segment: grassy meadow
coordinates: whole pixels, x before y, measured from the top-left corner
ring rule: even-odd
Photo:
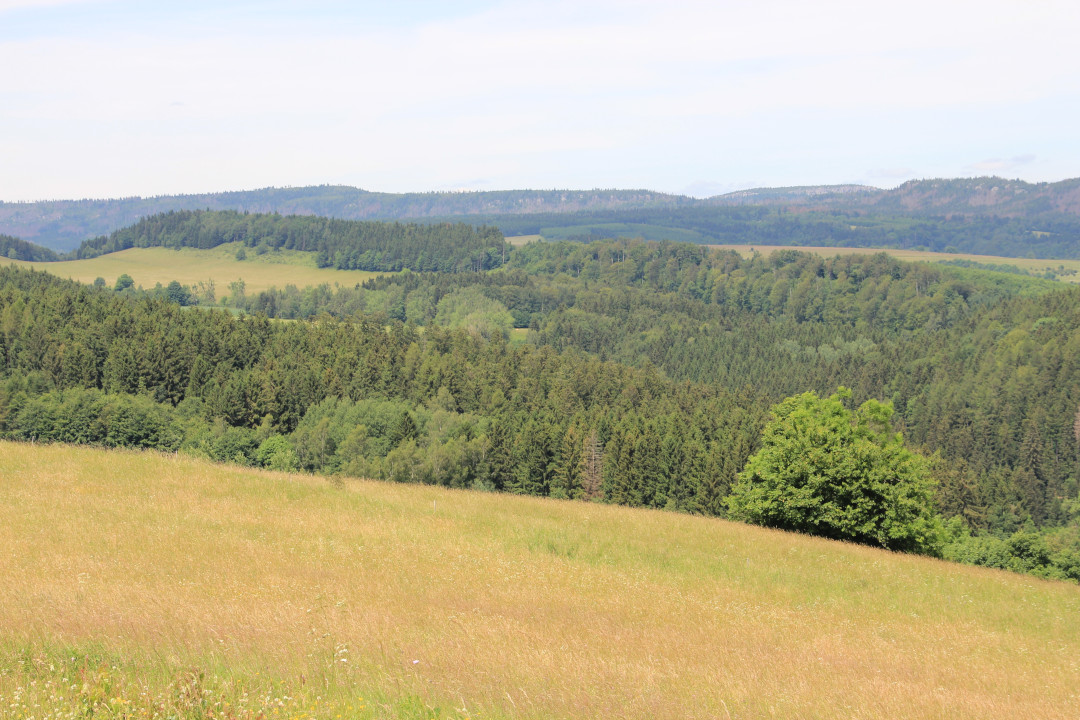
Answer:
[[[0,442],[0,716],[12,718],[392,718],[973,718],[1006,717],[1075,718],[1080,697],[1080,587],[697,517],[600,505],[354,480],[339,481],[214,465],[182,456]]]
[[[543,239],[541,235],[536,234],[532,235],[511,236],[506,237],[506,241],[511,245],[516,247],[525,245],[532,242],[542,241]]]
[[[316,267],[314,253],[295,251],[277,251],[259,255],[252,249],[246,249],[246,260],[236,261],[236,253],[243,243],[230,243],[206,250],[187,248],[176,249],[160,248],[134,248],[89,259],[48,263],[19,261],[4,259],[0,261],[19,266],[30,267],[84,283],[91,283],[98,277],[103,277],[111,288],[117,279],[124,272],[145,289],[153,288],[157,283],[165,285],[174,280],[190,287],[213,278],[218,297],[229,294],[229,283],[243,278],[247,293],[263,291],[275,286],[281,288],[288,284],[303,287],[325,283],[352,286],[381,273]]]

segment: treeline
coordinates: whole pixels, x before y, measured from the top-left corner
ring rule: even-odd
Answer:
[[[25,241],[15,237],[0,234],[0,257],[16,260],[49,262],[60,260],[59,256],[53,251],[30,242]]]
[[[428,224],[337,220],[312,216],[284,216],[273,214],[249,214],[230,211],[175,211],[142,219],[135,224],[106,236],[86,241],[72,254],[72,258],[89,258],[134,247],[153,247],[210,249],[226,243],[243,243],[247,248],[271,250],[285,249],[314,252],[320,267],[392,272],[407,268],[419,271],[461,272],[486,270],[502,266],[511,248],[497,228],[474,227],[460,223]]]
[[[1080,258],[1080,219],[1068,215],[1054,214],[1030,218],[894,214],[865,210],[826,211],[792,210],[782,206],[727,206],[664,207],[640,209],[589,210],[571,213],[538,213],[526,215],[472,215],[458,220],[495,225],[507,236],[540,234],[549,239],[566,239],[589,242],[623,235],[658,240],[666,239],[713,244],[923,249],[940,252],[959,252],[1012,257]]]

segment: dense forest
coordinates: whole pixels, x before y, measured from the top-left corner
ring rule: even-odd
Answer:
[[[505,261],[509,248],[500,232],[492,227],[475,228],[461,223],[432,225],[338,220],[311,216],[251,215],[233,212],[176,211],[150,217],[108,236],[86,241],[71,254],[72,258],[89,258],[134,247],[152,247],[209,249],[226,243],[243,242],[247,247],[264,250],[284,249],[314,252],[320,267],[393,272],[407,268],[420,271],[479,271],[498,267]]]
[[[0,431],[17,438],[193,450],[219,460],[359,474],[568,497],[603,496],[615,502],[718,513],[727,487],[757,431],[758,413],[750,413],[722,388],[668,381],[653,369],[633,369],[576,352],[558,353],[547,347],[520,346],[458,330],[390,325],[362,317],[339,321],[324,315],[315,323],[278,323],[263,317],[188,310],[169,302],[76,285],[44,274],[6,269],[0,271],[0,371],[6,379],[0,398]]]
[[[586,211],[570,213],[539,213],[527,215],[476,215],[465,218],[469,222],[497,225],[506,235],[541,235],[546,238],[588,241],[620,236],[714,244],[734,244],[799,246],[922,249],[940,252],[960,252],[1011,257],[1080,258],[1080,218],[1055,214],[1035,218],[1019,217],[886,214],[862,208],[841,211],[761,206],[699,206],[695,207]]]
[[[900,263],[883,255],[826,259],[793,251],[749,258],[687,244],[609,241],[592,243],[540,243],[513,250],[505,267],[489,272],[400,273],[350,288],[285,288],[229,300],[248,316],[188,309],[129,289],[119,292],[81,287],[39,274],[5,271],[0,297],[1,431],[11,437],[140,445],[197,452],[221,460],[606,501],[723,515],[730,486],[757,444],[773,403],[808,389],[826,395],[842,384],[852,388],[855,403],[873,397],[891,401],[907,441],[934,458],[937,510],[951,522],[944,554],[957,560],[1080,578],[1077,489],[1078,447],[1078,292],[1055,283],[1011,274]],[[313,319],[305,323],[277,323],[271,317]],[[527,343],[510,331],[529,327]]]
[[[687,245],[615,241],[581,245],[537,244],[516,250],[508,268],[500,273],[426,276],[410,274],[378,278],[356,288],[289,288],[250,295],[240,304],[246,310],[278,317],[303,318],[327,312],[343,317],[362,312],[419,325],[441,324],[506,335],[511,326],[532,328],[530,342],[563,351],[576,349],[632,366],[658,368],[672,380],[714,384],[753,398],[759,408],[808,389],[826,394],[839,385],[852,386],[859,398],[891,398],[912,441],[969,465],[964,483],[982,482],[976,495],[965,500],[965,511],[975,525],[1018,528],[1028,518],[1039,524],[1057,524],[1069,514],[1063,499],[1075,495],[1076,447],[1073,425],[1080,402],[1080,368],[1069,355],[1075,348],[1077,291],[1051,282],[1003,274],[903,263],[882,255],[825,259],[793,251],[745,259],[732,252],[711,251]],[[1039,467],[1032,475],[1015,472],[1027,461]]]

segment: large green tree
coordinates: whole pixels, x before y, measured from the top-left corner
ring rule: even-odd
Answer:
[[[940,546],[940,525],[931,509],[931,483],[927,460],[906,448],[900,435],[891,429],[892,404],[869,400],[853,412],[843,404],[852,394],[844,387],[825,400],[810,392],[789,398],[773,408],[773,417],[764,430],[761,449],[750,458],[728,500],[731,518],[769,526],[903,551],[938,554]]]

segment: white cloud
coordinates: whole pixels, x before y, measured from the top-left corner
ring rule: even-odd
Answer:
[[[1054,0],[994,0],[885,4],[836,0],[808,3],[793,0],[659,3],[594,0],[587,2],[506,2],[456,17],[387,25],[347,4],[318,5],[324,12],[290,17],[284,4],[191,10],[171,6],[126,25],[121,12],[90,26],[0,40],[0,65],[20,71],[0,74],[0,135],[18,139],[3,148],[7,179],[0,178],[0,196],[142,193],[205,189],[214,182],[230,187],[352,179],[375,189],[424,189],[479,178],[501,186],[544,183],[562,173],[562,184],[642,184],[678,190],[694,178],[729,186],[770,176],[754,166],[767,160],[777,174],[786,160],[793,168],[781,184],[848,181],[862,176],[866,167],[917,169],[923,175],[930,152],[940,153],[939,166],[960,174],[974,157],[1009,158],[1045,150],[1030,142],[1031,122],[1041,122],[1039,143],[1062,142],[1061,162],[1080,162],[1068,117],[1033,119],[1012,111],[1039,103],[1080,103],[1080,48],[1072,41],[1080,27],[1074,5]],[[44,191],[88,182],[62,169],[73,164],[99,168],[95,189]],[[0,0],[0,9],[42,7],[46,2]]]

